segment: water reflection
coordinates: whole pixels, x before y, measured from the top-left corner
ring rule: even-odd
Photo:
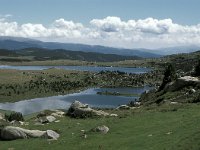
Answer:
[[[81,92],[72,94],[55,96],[42,98],[38,98],[34,99],[21,101],[13,103],[0,103],[0,109],[9,110],[20,112],[24,114],[29,114],[47,109],[67,109],[74,100],[78,100],[82,102],[82,103],[86,103],[90,105],[90,106],[104,108],[113,108],[118,106],[119,105],[125,104],[138,98],[138,97],[115,96],[111,95],[98,95],[97,92],[106,91],[112,92],[116,92],[130,94],[140,94],[147,90],[151,89],[152,88],[145,86],[147,87],[129,88],[92,88]]]
[[[89,66],[12,66],[4,65],[0,65],[0,69],[8,69],[25,70],[43,70],[53,68],[58,68],[67,70],[71,70],[86,71],[98,72],[103,71],[119,71],[129,73],[133,73],[138,74],[145,73],[151,71],[151,69],[149,68],[134,68],[118,67],[105,67]]]

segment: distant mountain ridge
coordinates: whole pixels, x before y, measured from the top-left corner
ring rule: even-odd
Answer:
[[[34,47],[35,48],[41,48],[54,50],[57,49],[69,50],[74,51],[90,52],[94,52],[106,54],[113,54],[125,56],[136,56],[144,58],[156,58],[160,57],[164,55],[168,55],[182,53],[187,53],[194,52],[200,50],[200,46],[193,45],[185,46],[171,47],[155,49],[148,49],[140,48],[136,49],[116,48],[103,46],[97,45],[88,45],[84,44],[68,43],[48,42],[44,42],[37,40],[27,38],[15,37],[10,37],[0,36],[0,49],[16,50],[30,48]]]
[[[1,58],[0,57],[1,62],[2,60],[5,61],[21,60],[16,58],[21,57],[23,57],[23,61],[30,61],[29,59],[25,60],[26,58],[26,56],[31,56],[28,58],[33,58],[30,60],[37,60],[41,61],[46,60],[59,60],[63,59],[76,60],[92,62],[112,62],[116,61],[133,60],[141,59],[140,57],[134,56],[124,56],[113,54],[105,54],[93,52],[92,52],[72,51],[59,49],[53,50],[38,48],[25,48],[27,49],[23,49],[14,51],[2,49],[0,49],[0,56],[5,56]]]
[[[69,50],[74,51],[93,52],[101,53],[106,54],[113,54],[125,56],[135,56],[145,58],[156,58],[161,56],[160,54],[156,54],[149,52],[143,51],[142,49],[136,50],[135,48],[135,50],[120,48],[115,48],[102,46],[96,45],[75,44],[71,43],[67,43],[49,42],[44,42],[36,40],[28,39],[24,38],[0,37],[0,49],[17,50],[34,47],[35,48],[41,48],[54,50],[57,49]]]

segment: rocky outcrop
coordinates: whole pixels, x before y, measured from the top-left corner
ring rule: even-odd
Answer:
[[[83,118],[97,116],[110,116],[110,114],[105,112],[101,110],[96,110],[91,108],[86,104],[82,104],[82,103],[78,101],[74,101],[71,105],[69,109],[68,110],[67,116],[68,115],[72,117],[79,118]]]
[[[4,128],[0,130],[0,139],[5,140],[14,140],[19,139],[36,138],[44,138],[53,139],[55,140],[59,138],[59,134],[54,131],[50,130],[45,131],[35,130],[30,130],[21,128],[19,127],[8,126],[4,127]]]
[[[107,134],[109,130],[109,128],[107,126],[104,125],[100,126],[99,126],[91,130],[94,132],[99,132],[103,134]]]
[[[172,82],[167,85],[166,86],[164,89],[165,92],[170,92],[177,91],[183,88],[188,86],[192,86],[194,87],[198,85],[200,85],[200,81],[197,77],[186,76],[178,78],[175,82]]]

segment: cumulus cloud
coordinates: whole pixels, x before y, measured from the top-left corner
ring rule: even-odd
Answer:
[[[109,16],[105,18],[101,19],[94,19],[90,21],[90,25],[86,27],[81,23],[77,23],[70,21],[61,18],[52,22],[52,24],[45,26],[42,24],[33,24],[31,23],[19,24],[13,21],[9,21],[9,16],[0,16],[0,36],[13,36],[33,38],[38,39],[42,39],[48,41],[53,41],[81,43],[90,44],[100,44],[108,46],[123,47],[130,48],[139,47],[152,48],[183,45],[192,44],[196,45],[200,43],[200,24],[194,25],[182,25],[175,23],[170,19],[164,19],[160,20],[152,18],[148,18],[144,19],[123,21],[118,17],[113,17]]]

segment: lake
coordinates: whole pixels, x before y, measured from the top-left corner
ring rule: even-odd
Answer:
[[[0,109],[6,110],[10,110],[20,112],[25,115],[41,111],[47,109],[65,109],[69,108],[69,107],[73,101],[77,100],[83,103],[89,104],[89,105],[93,107],[106,108],[114,108],[120,105],[129,103],[129,102],[139,98],[139,97],[134,96],[130,97],[124,96],[104,95],[100,95],[96,93],[99,92],[106,92],[104,91],[113,92],[117,92],[127,94],[140,94],[146,91],[147,90],[149,90],[153,87],[144,86],[146,87],[125,88],[92,88],[76,93],[65,95],[54,96],[41,98],[37,98],[28,100],[25,100],[13,103],[0,103]]]
[[[96,72],[105,71],[117,71],[129,73],[139,74],[146,73],[152,70],[153,69],[147,68],[136,68],[120,67],[107,67],[91,66],[12,66],[4,65],[0,65],[0,69],[8,69],[25,70],[43,70],[52,68],[56,68],[68,70],[86,71]]]

